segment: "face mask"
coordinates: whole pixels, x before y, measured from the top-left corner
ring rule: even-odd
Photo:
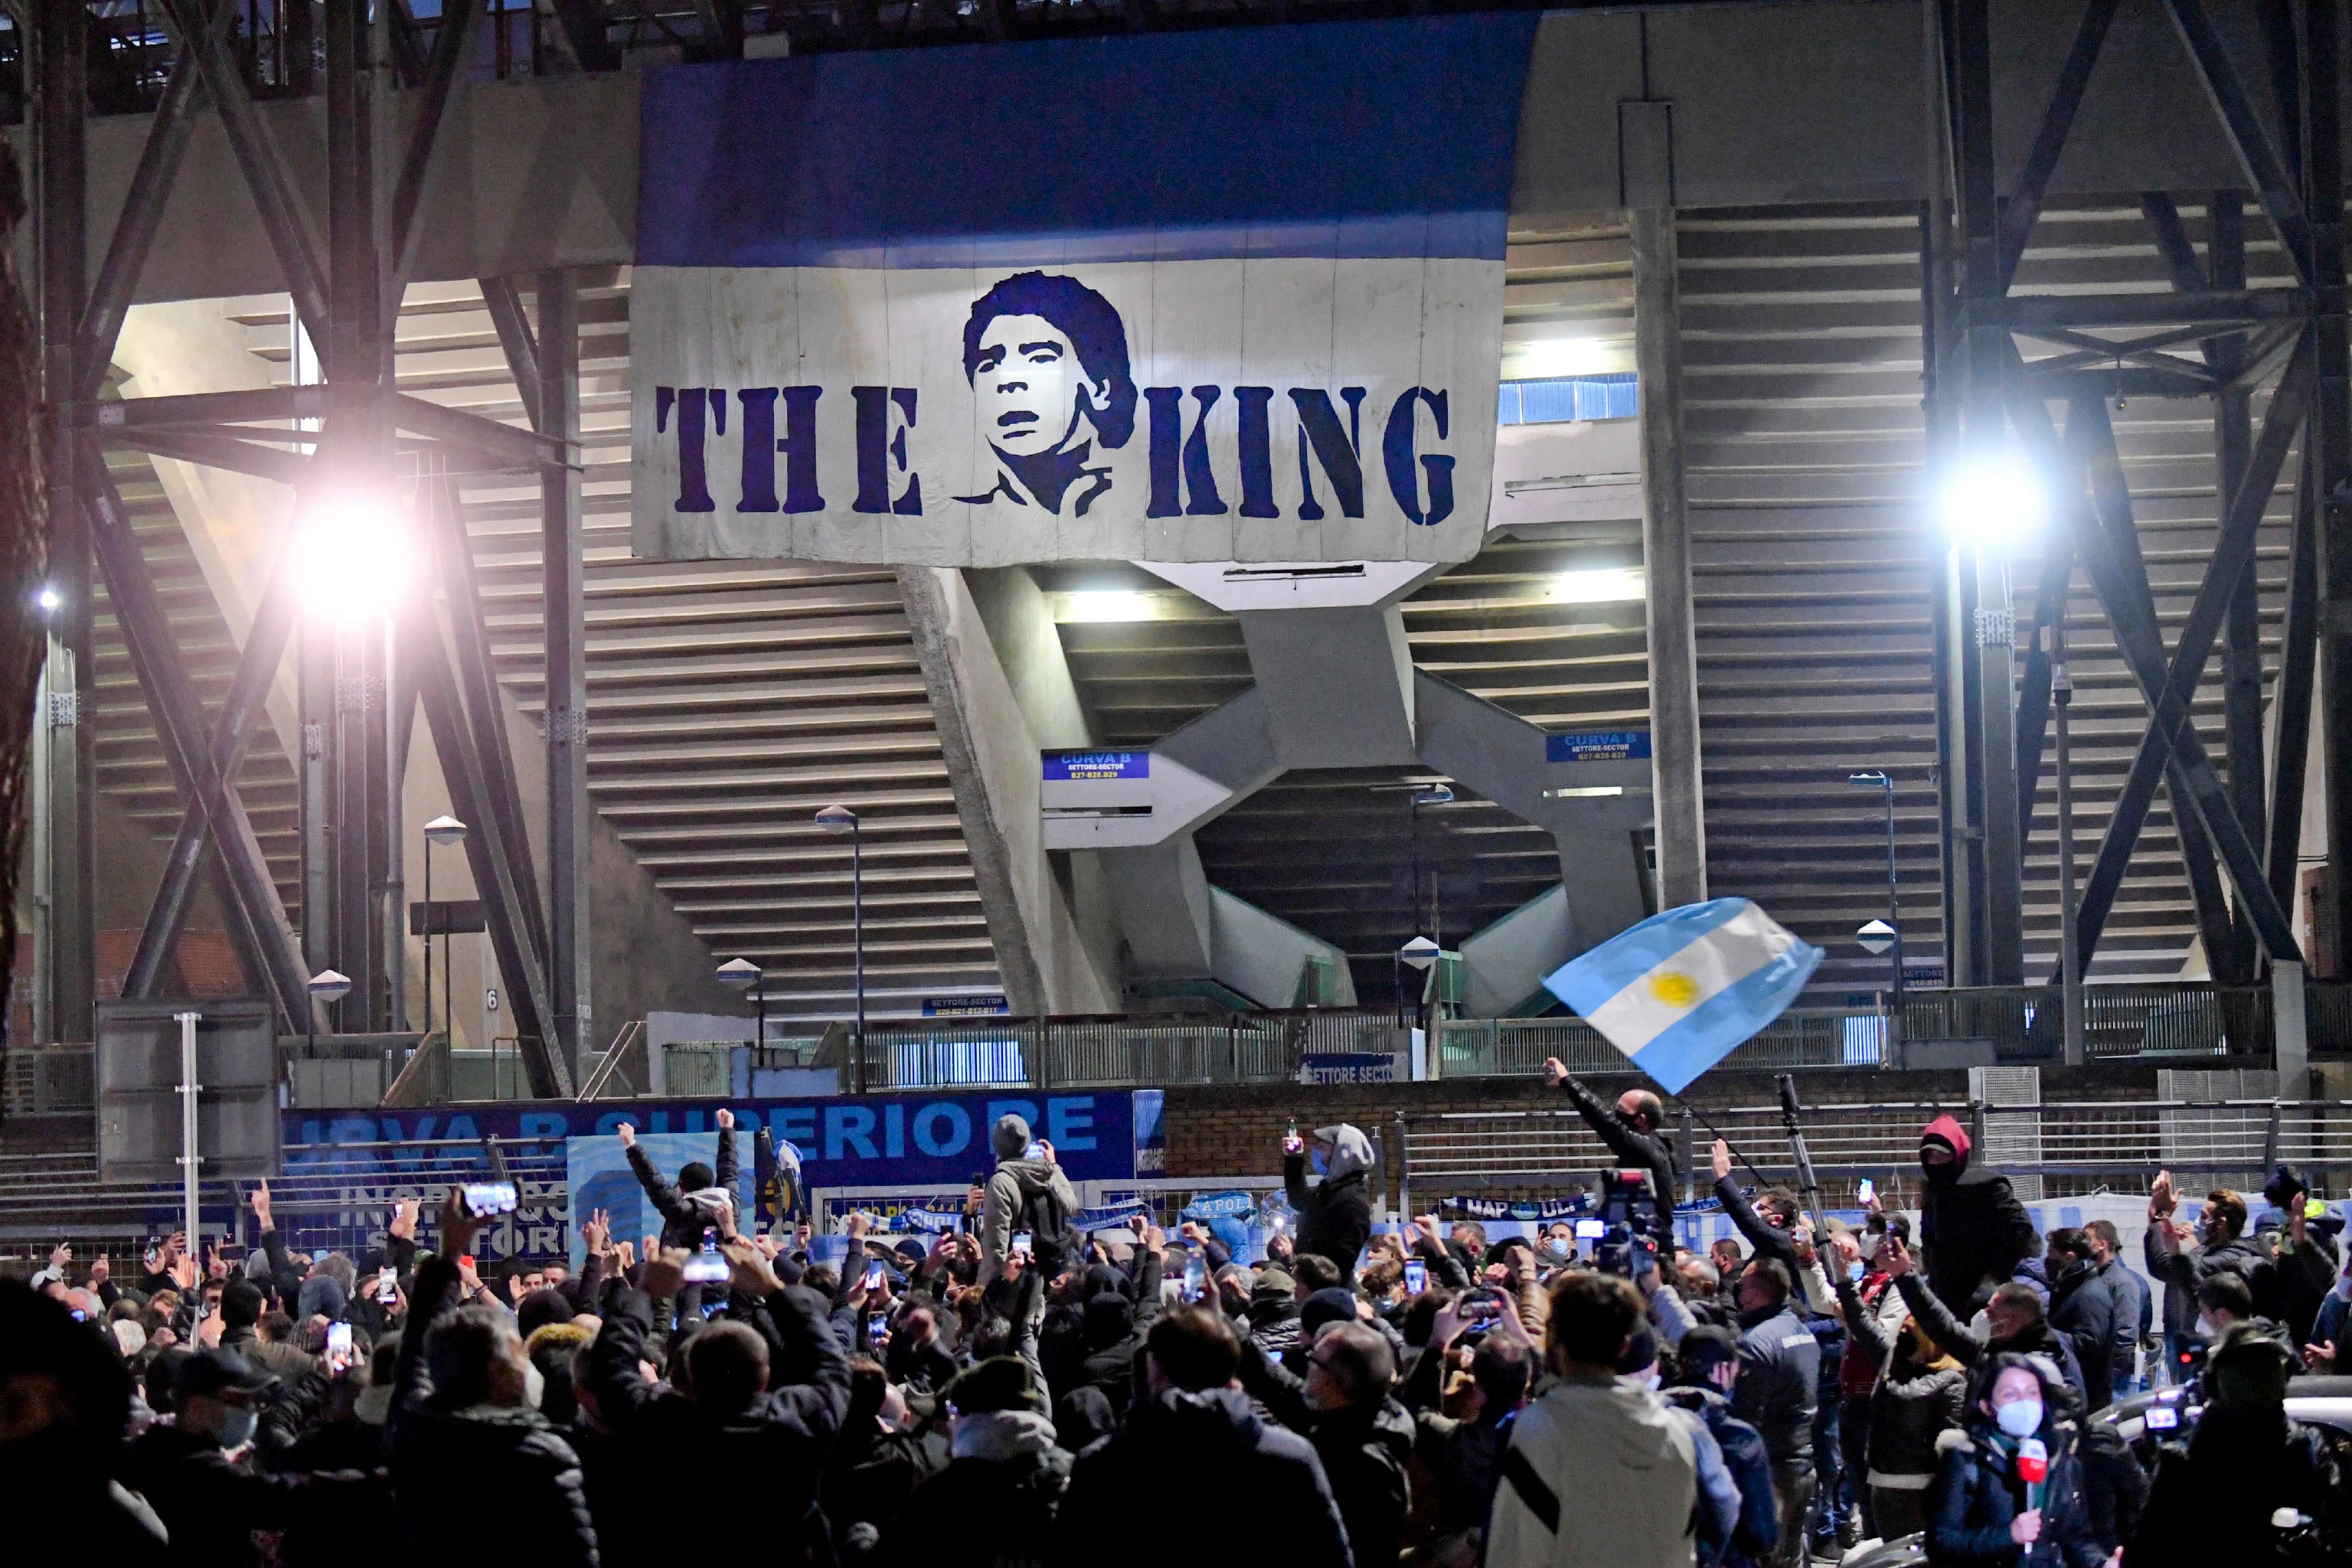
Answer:
[[[527,1406],[535,1410],[541,1408],[545,1390],[545,1380],[543,1374],[535,1363],[526,1362],[524,1371],[524,1401]]]
[[[1853,1260],[1847,1265],[1847,1276],[1850,1280],[1858,1282],[1864,1277],[1865,1266],[1861,1260]]]
[[[1617,1380],[1620,1385],[1627,1390],[1655,1391],[1662,1385],[1662,1375],[1654,1367],[1645,1374],[1621,1374]]]
[[[257,1425],[257,1412],[250,1408],[230,1406],[216,1424],[213,1435],[215,1440],[223,1449],[234,1449],[242,1447],[252,1440]]]
[[[1310,1152],[1309,1161],[1312,1170],[1318,1174],[1328,1174],[1328,1162],[1322,1151],[1318,1148]]]
[[[2039,1430],[2043,1419],[2044,1408],[2042,1401],[2036,1399],[2025,1399],[2012,1402],[1999,1408],[1996,1413],[1996,1420],[2000,1431],[2011,1436],[2020,1438],[2030,1436]]]

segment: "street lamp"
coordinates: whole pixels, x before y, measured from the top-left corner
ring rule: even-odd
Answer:
[[[424,857],[425,951],[424,957],[424,1034],[430,1035],[433,1019],[430,951],[430,940],[436,921],[431,885],[432,851],[436,845],[452,845],[463,842],[468,830],[465,824],[446,814],[425,823],[422,829],[425,843]],[[444,975],[445,1005],[450,1008],[450,1033],[454,1037],[454,984],[451,977],[450,932],[443,921]]]
[[[1941,488],[1939,505],[1945,528],[1957,543],[2004,551],[2040,529],[2048,508],[2047,489],[2034,467],[2021,454],[2004,449],[1979,453],[1956,466]]]
[[[334,1005],[348,994],[353,985],[350,977],[329,967],[310,977],[307,984],[307,990],[313,1005],[310,1013],[307,1055],[315,1058],[315,1027],[317,1005]]]
[[[1898,1018],[1904,980],[1895,849],[1895,784],[1891,774],[1881,770],[1850,774],[1849,784],[1883,790],[1885,804],[1886,848],[1887,921],[1892,952],[1892,987],[1890,994],[1890,1018]]]
[[[853,901],[855,1026],[862,1055],[866,1019],[865,1011],[863,964],[862,876],[862,828],[856,814],[845,806],[834,804],[815,813],[815,821],[831,834],[849,833],[853,841]]]
[[[1412,967],[1418,974],[1427,972],[1442,954],[1440,945],[1426,935],[1416,935],[1396,952],[1392,962],[1397,973],[1396,985],[1401,1016],[1404,1007],[1404,995],[1401,975],[1402,967]]]
[[[719,966],[715,975],[721,984],[740,994],[757,987],[758,1026],[758,1046],[765,1049],[765,1017],[763,972],[761,967],[739,956]]]
[[[1412,837],[1413,869],[1413,923],[1419,925],[1423,862],[1418,826],[1418,814],[1422,807],[1451,804],[1455,796],[1448,785],[1438,784],[1419,789],[1411,798]],[[1442,942],[1442,928],[1438,910],[1437,872],[1433,868],[1430,875],[1430,898],[1428,909],[1430,930]]]

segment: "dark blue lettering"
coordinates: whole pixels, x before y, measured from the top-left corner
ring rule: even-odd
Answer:
[[[1303,521],[1320,521],[1326,513],[1317,500],[1309,465],[1309,450],[1323,468],[1344,517],[1360,518],[1364,515],[1360,446],[1360,409],[1367,390],[1360,386],[1341,388],[1340,395],[1350,412],[1346,431],[1342,431],[1328,394],[1322,389],[1293,388],[1287,392],[1300,419],[1298,459],[1302,498],[1297,515]]]
[[[775,406],[780,389],[774,387],[740,389],[738,395],[743,409],[740,472],[738,513],[774,512],[780,509],[775,488]]]
[[[710,389],[698,387],[676,388],[663,386],[656,389],[656,435],[667,430],[674,403],[677,414],[679,458],[679,491],[674,509],[683,512],[709,512],[717,510],[708,489],[706,458],[707,422]],[[723,392],[718,404],[719,428],[724,433]]]
[[[1448,426],[1447,393],[1415,386],[1402,394],[1392,409],[1383,435],[1383,463],[1391,490],[1401,510],[1416,525],[1435,526],[1450,514],[1454,505],[1452,473],[1455,460],[1451,455],[1422,455],[1419,460],[1427,476],[1429,499],[1425,513],[1420,503],[1420,476],[1414,471],[1416,403],[1425,402],[1432,410],[1437,438],[1445,439]]]
[[[852,510],[873,514],[921,515],[920,475],[908,473],[907,432],[916,422],[918,389],[906,387],[852,386],[851,393],[855,406],[857,492]],[[889,495],[890,468],[909,476],[904,491],[894,500]],[[889,411],[894,403],[902,413],[905,422],[893,435],[889,429]]]
[[[1205,425],[1209,412],[1221,395],[1221,387],[1206,384],[1191,389],[1199,407],[1189,437],[1183,433],[1181,406],[1182,388],[1146,387],[1143,394],[1150,410],[1148,517],[1223,515],[1229,510],[1218,492],[1207,447]]]
[[[1238,386],[1234,390],[1237,406],[1239,459],[1242,491],[1239,516],[1255,518],[1274,518],[1280,515],[1274,500],[1271,464],[1269,406],[1274,389],[1263,386]]]
[[[782,510],[788,514],[822,510],[824,503],[817,487],[817,437],[815,407],[823,388],[810,385],[782,388],[782,396],[785,411],[783,437],[775,442],[775,449],[785,457],[785,489]]]

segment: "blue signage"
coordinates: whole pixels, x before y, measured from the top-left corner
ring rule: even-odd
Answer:
[[[988,1131],[1007,1111],[1024,1116],[1037,1136],[1052,1142],[1062,1168],[1076,1182],[1131,1180],[1136,1173],[1135,1092],[1042,1093],[1012,1090],[982,1094],[934,1094],[734,1102],[739,1157],[747,1172],[752,1164],[751,1131],[761,1124],[801,1151],[803,1188],[956,1184],[994,1165]],[[420,1141],[469,1145],[486,1135],[525,1143],[560,1143],[567,1138],[611,1136],[625,1121],[644,1133],[712,1133],[719,1101],[485,1104],[415,1110],[282,1112],[287,1173],[388,1183],[446,1180],[446,1166],[462,1149],[419,1150]],[[406,1149],[336,1145],[410,1144]]]
[[[1397,1080],[1397,1058],[1391,1053],[1341,1052],[1310,1053],[1302,1055],[1302,1081],[1319,1085],[1391,1083]]]
[[[1149,778],[1150,753],[1147,751],[1070,751],[1042,753],[1043,779],[1045,783]]]
[[[1546,736],[1546,761],[1552,763],[1646,760],[1653,756],[1650,732],[1647,729],[1552,734]]]
[[[952,1017],[1008,1016],[1011,1011],[1007,997],[1002,994],[927,997],[921,1002],[921,1015],[925,1017]]]

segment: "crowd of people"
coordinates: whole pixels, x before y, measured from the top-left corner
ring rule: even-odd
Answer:
[[[400,1204],[378,1248],[309,1258],[286,1247],[263,1185],[250,1196],[259,1243],[239,1258],[165,1239],[131,1279],[60,1250],[30,1286],[0,1283],[0,1528],[27,1553],[163,1552],[177,1568],[440,1568],[473,1559],[570,1568],[740,1549],[814,1568],[949,1563],[991,1568],[1073,1568],[1109,1556],[1150,1568],[1233,1548],[1295,1568],[1799,1568],[1863,1544],[1915,1536],[1928,1563],[1978,1568],[2342,1560],[2352,1550],[2336,1436],[2286,1414],[2294,1378],[2331,1371],[2352,1286],[2326,1215],[2283,1170],[2252,1224],[2243,1196],[2214,1190],[2188,1226],[2168,1175],[2154,1183],[2146,1261],[2158,1301],[2103,1224],[2042,1234],[1949,1117],[1922,1130],[1919,1224],[1871,1205],[1859,1227],[1810,1217],[1796,1194],[1735,1180],[1733,1152],[1715,1144],[1713,1193],[1738,1235],[1696,1253],[1661,1235],[1592,1250],[1566,1220],[1524,1238],[1422,1215],[1402,1233],[1375,1234],[1370,1142],[1344,1123],[1286,1140],[1285,1184],[1297,1226],[1248,1260],[1200,1225],[1077,1233],[1076,1191],[1019,1116],[991,1130],[995,1161],[961,1230],[894,1240],[852,1216],[847,1256],[822,1261],[805,1224],[761,1229],[735,1213],[736,1130],[719,1112],[719,1163],[665,1174],[619,1130],[662,1229],[633,1246],[599,1212],[576,1215],[585,1260],[478,1268],[471,1247],[486,1218],[454,1189],[425,1237],[417,1201]],[[1546,1070],[1639,1184],[1669,1200],[1683,1178],[1654,1095],[1602,1100],[1554,1062]],[[2177,1441],[2126,1437],[2095,1413],[2150,1375],[2190,1384]]]

